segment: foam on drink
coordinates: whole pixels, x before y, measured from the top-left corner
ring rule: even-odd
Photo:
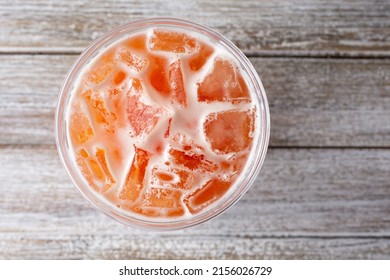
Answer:
[[[238,181],[250,153],[257,120],[257,109],[251,100],[251,90],[235,59],[225,50],[202,35],[171,28],[150,28],[109,45],[87,64],[76,81],[68,113],[68,132],[75,164],[88,185],[99,195],[122,211],[154,219],[177,219],[199,213],[209,208],[234,188],[234,183]]]

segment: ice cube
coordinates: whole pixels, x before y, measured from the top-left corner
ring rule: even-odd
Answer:
[[[82,173],[84,177],[90,185],[92,187],[99,192],[105,192],[111,188],[116,182],[112,174],[111,173],[107,162],[105,150],[101,148],[97,148],[94,156],[89,155],[86,149],[81,148],[77,154],[77,158],[76,161],[79,166]]]
[[[71,107],[71,111],[69,121],[69,125],[70,135],[73,142],[77,144],[82,144],[86,142],[91,139],[94,135],[94,131],[90,122],[84,111],[82,109],[81,105],[78,101],[74,101]]]
[[[147,64],[147,60],[136,54],[130,50],[126,48],[119,48],[118,53],[119,61],[123,62],[123,63],[131,69],[135,70],[135,71],[139,72],[145,68]]]
[[[82,95],[88,106],[89,111],[92,117],[96,124],[101,125],[109,132],[115,132],[114,123],[117,118],[116,114],[109,112],[103,99],[99,91],[86,90]]]
[[[183,200],[189,211],[193,214],[197,213],[216,201],[222,197],[229,189],[232,183],[229,181],[222,180],[218,178],[214,178],[203,185],[203,186],[189,194],[184,197]]]
[[[214,51],[214,49],[210,46],[202,42],[199,42],[199,47],[197,51],[193,54],[192,54],[188,60],[189,66],[189,68],[193,71],[198,71],[206,63],[208,59]]]
[[[149,40],[149,46],[151,50],[158,51],[163,51],[179,53],[183,53],[191,51],[195,48],[197,44],[197,40],[186,35],[187,34],[171,31],[154,30],[154,31]]]
[[[120,199],[129,201],[134,202],[139,198],[144,188],[144,179],[147,166],[150,158],[150,154],[146,151],[142,149],[135,147],[135,155],[132,164],[128,173],[124,184],[121,190],[119,197]]]
[[[148,216],[161,217],[175,217],[180,216],[184,214],[184,208],[181,201],[182,192],[178,190],[150,187],[144,194],[141,199],[142,200],[131,207],[136,212],[140,214]]]
[[[252,134],[254,127],[254,116],[253,112],[247,111],[237,111],[233,110],[209,114],[204,124],[204,130],[207,142],[208,142],[215,153],[223,154],[242,151],[249,147],[252,141]]]
[[[221,101],[234,103],[241,102],[249,102],[250,100],[249,92],[246,84],[242,76],[237,67],[233,65],[230,61],[217,57],[214,62],[214,66],[211,72],[206,76],[202,82],[197,84],[198,90],[197,90],[199,102],[208,102]]]
[[[181,63],[180,61],[176,61],[170,65],[169,75],[169,79],[171,84],[171,100],[178,103],[179,104],[185,108],[187,104],[186,99],[186,93],[184,84],[182,68]]]
[[[98,59],[87,74],[87,80],[93,83],[94,84],[99,84],[105,80],[112,72],[114,70],[115,62],[114,56],[114,52],[113,50],[109,50],[109,51],[100,57]]]
[[[183,151],[170,148],[169,153],[173,162],[174,163],[179,166],[185,167],[192,171],[197,170],[203,172],[212,172],[217,170],[218,166],[214,163],[206,158],[203,154],[194,153],[191,151]]]
[[[179,168],[155,167],[152,170],[152,174],[151,185],[158,187],[175,188],[175,189],[188,190],[194,187],[195,178],[195,174]]]
[[[144,135],[150,133],[155,126],[159,120],[163,113],[163,109],[157,105],[148,105],[144,103],[141,99],[141,95],[145,94],[141,84],[138,84],[137,80],[134,80],[133,86],[127,94],[127,113],[129,122],[134,131],[136,136]]]

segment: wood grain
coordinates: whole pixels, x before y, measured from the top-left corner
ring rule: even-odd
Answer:
[[[268,95],[271,114],[271,134],[270,145],[281,147],[345,147],[390,147],[390,75],[390,59],[313,59],[291,58],[250,58],[262,79]],[[54,113],[59,90],[66,73],[77,57],[73,55],[2,55],[0,62],[0,119],[0,144],[54,144]]]
[[[390,151],[374,150],[338,150],[316,149],[312,150],[300,149],[271,149],[261,174],[248,194],[221,220],[216,220],[212,223],[218,227],[226,226],[226,233],[233,235],[240,235],[245,227],[246,233],[256,237],[271,234],[275,236],[324,235],[388,236],[390,227],[390,221],[386,216],[390,210],[390,185],[388,181]],[[80,214],[88,220],[97,222],[100,216],[82,197],[72,185],[59,161],[54,147],[47,146],[17,148],[3,148],[1,153],[2,193],[8,192],[8,196],[2,196],[1,205],[8,209],[8,215],[23,213],[33,222],[33,214],[53,214],[57,217],[72,217],[77,219]],[[6,227],[21,231],[29,230],[16,221],[4,219],[2,228]],[[74,226],[70,219],[68,224],[61,225],[64,231],[72,231]],[[205,228],[201,231],[212,235],[215,228]],[[225,226],[218,221],[228,221]],[[28,201],[40,201],[35,204]],[[53,230],[59,229],[60,223]],[[259,218],[260,212],[265,216]]]
[[[388,177],[390,170],[390,150],[376,149],[270,149],[261,173],[248,193],[235,205],[224,214],[209,222],[195,228],[167,233],[148,232],[123,226],[102,214],[88,203],[70,182],[59,160],[54,146],[2,146],[0,152],[0,258],[293,258],[390,258],[390,184]]]
[[[54,233],[49,234],[33,233],[18,234],[10,233],[0,233],[0,259],[132,259],[260,259],[354,259],[389,259],[390,253],[390,240],[386,238],[358,238],[354,239],[348,238],[296,238],[288,239],[237,237],[224,237],[184,235],[174,236],[135,234],[127,233],[98,234],[94,232],[87,235],[72,234],[66,235]]]
[[[390,21],[388,15],[390,8],[390,1],[382,0],[373,1],[365,0],[354,1],[342,0],[293,1],[285,0],[270,1],[260,0],[234,1],[210,0],[186,1],[177,0],[167,1],[114,1],[110,2],[99,0],[92,3],[86,0],[66,1],[44,0],[35,1],[17,0],[1,0],[0,5],[1,26],[0,31],[0,52],[79,52],[101,35],[116,26],[139,18],[170,16],[191,20],[211,27],[225,35],[246,52],[258,55],[305,55],[390,56]]]
[[[258,0],[236,1],[232,0],[110,1],[0,0],[0,259],[390,259],[390,17],[390,2],[385,0],[327,0],[301,1],[279,0],[272,1]],[[72,184],[59,160],[54,143],[54,113],[59,90],[66,73],[81,51],[94,40],[117,25],[137,19],[155,17],[173,16],[204,24],[224,34],[248,55],[263,80],[269,99],[272,127],[269,151],[263,169],[248,193],[227,212],[211,221],[191,229],[171,232],[154,232],[135,229],[120,224],[101,213],[87,202]]]

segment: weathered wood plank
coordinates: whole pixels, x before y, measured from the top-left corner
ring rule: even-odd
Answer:
[[[31,233],[16,234],[12,233],[0,233],[0,259],[390,259],[390,240],[386,238],[331,238],[327,239],[321,238],[262,238],[258,239],[235,237],[217,238],[210,236],[178,235],[180,236],[148,235],[118,234],[114,233],[108,234],[71,235],[54,234],[46,235]]]
[[[390,75],[390,59],[313,59],[291,58],[251,58],[263,81],[268,95],[271,113],[271,146],[294,146],[300,147],[323,146],[390,147]],[[67,71],[77,57],[73,55],[2,55],[0,62],[0,132],[0,144],[37,144],[54,142],[54,112],[59,89]]]
[[[226,213],[212,221],[196,228],[183,232],[184,235],[202,236],[207,235],[223,238],[227,236],[258,238],[269,236],[274,237],[325,237],[337,236],[346,237],[390,237],[390,180],[390,150],[382,149],[359,150],[355,149],[270,149],[263,170],[248,193]],[[91,228],[98,234],[124,233],[145,234],[125,227],[112,220],[93,208],[72,185],[60,163],[54,146],[21,147],[9,146],[0,149],[0,233],[41,233],[42,237],[59,232],[66,239],[69,234],[91,234]]]
[[[63,51],[67,52],[80,51],[101,35],[117,25],[140,18],[163,16],[172,16],[195,21],[210,26],[234,41],[240,48],[249,53],[262,54],[350,55],[390,55],[390,21],[388,15],[390,8],[390,1],[383,0],[371,1],[365,0],[355,1],[339,0],[327,1],[323,0],[294,2],[287,0],[270,1],[260,0],[234,1],[210,0],[184,1],[179,0],[167,1],[118,1],[114,3],[100,0],[92,3],[86,0],[68,1],[42,0],[38,1],[2,0],[0,4],[1,27],[0,32],[0,51],[5,52],[25,51],[30,52]]]
[[[110,219],[88,204],[71,184],[59,162],[54,146],[2,146],[0,152],[0,259],[127,259],[201,259],[205,258],[236,259],[388,259],[390,255],[390,184],[388,180],[390,150],[318,149],[271,149],[260,176],[246,196],[223,215],[203,225],[190,229],[165,233],[150,232],[129,228]]]

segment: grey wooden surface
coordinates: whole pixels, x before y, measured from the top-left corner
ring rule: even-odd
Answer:
[[[214,259],[390,259],[390,1],[290,1],[286,0],[264,1],[80,1],[18,1],[0,0],[0,259]],[[232,40],[247,54],[261,76],[269,98],[272,126],[270,147],[263,169],[249,192],[227,212],[213,220],[195,228],[167,233],[142,231],[121,225],[95,210],[72,185],[59,161],[54,142],[54,112],[59,89],[67,71],[78,55],[91,41],[120,23],[152,16],[174,16],[193,20],[216,29]]]

